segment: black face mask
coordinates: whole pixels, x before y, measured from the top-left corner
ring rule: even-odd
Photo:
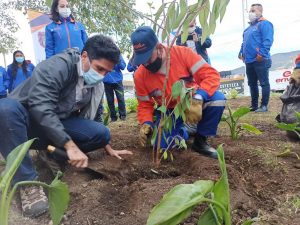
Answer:
[[[156,73],[161,68],[162,64],[162,58],[158,57],[157,57],[155,61],[151,63],[146,66],[145,66],[147,70],[148,70],[153,73]]]

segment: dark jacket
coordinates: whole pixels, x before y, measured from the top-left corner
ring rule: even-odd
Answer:
[[[202,30],[200,27],[196,26],[195,32],[198,36],[198,42],[195,42],[196,50],[198,55],[201,55],[204,60],[210,64],[210,60],[206,49],[211,47],[212,43],[212,41],[208,36],[202,46],[201,43]],[[177,38],[176,43],[176,45],[185,46],[187,46],[187,44],[186,42],[182,44],[181,41],[181,35]],[[193,40],[193,35],[188,35],[187,41],[188,40]]]
[[[67,49],[67,50],[48,59],[38,64],[34,70],[32,76],[25,81],[14,90],[8,97],[15,99],[22,103],[27,108],[30,115],[41,127],[44,131],[48,138],[58,146],[62,147],[67,141],[71,139],[69,135],[65,131],[60,119],[64,119],[69,117],[76,107],[76,86],[78,79],[78,75],[77,64],[80,59],[80,53],[73,49]]]

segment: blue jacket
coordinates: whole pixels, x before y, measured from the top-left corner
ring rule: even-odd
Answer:
[[[60,53],[64,50],[68,48],[72,48],[76,47],[80,49],[78,50],[81,52],[88,37],[84,27],[81,23],[76,21],[70,17],[66,18],[67,19],[61,18],[58,22],[54,22],[54,21],[46,26],[45,31],[46,40],[45,47],[46,59],[56,54]]]
[[[5,69],[6,68],[4,68],[0,66],[0,95],[2,96],[7,94],[8,85],[9,85],[7,78],[7,73]]]
[[[243,42],[240,49],[239,56],[243,56],[245,64],[246,63],[251,63],[256,61],[256,57],[259,55],[263,57],[265,59],[270,59],[270,49],[273,43],[274,30],[273,27],[272,23],[266,20],[266,19],[262,17],[252,22],[248,28],[246,28],[243,34]]]
[[[103,82],[109,84],[115,84],[121,82],[122,82],[123,78],[123,74],[122,74],[121,70],[124,70],[126,68],[126,64],[122,56],[120,56],[120,58],[119,63],[115,65],[113,71],[110,72],[104,77]]]
[[[9,65],[7,69],[8,88],[9,93],[13,91],[15,88],[32,75],[32,73],[35,67],[32,63],[28,63],[27,68],[27,74],[25,74],[23,73],[23,69],[19,67],[17,71],[17,73],[15,79],[13,79],[12,72],[12,64]]]
[[[205,59],[206,63],[207,61],[210,65],[210,60],[206,49],[211,47],[212,43],[212,41],[208,36],[202,46],[201,43],[202,30],[200,27],[196,26],[195,32],[198,36],[198,42],[195,42],[197,54],[203,56],[201,57]],[[187,44],[186,42],[182,44],[181,41],[181,35],[177,38],[176,43],[176,45],[187,46]],[[193,40],[193,35],[188,35],[187,41],[188,40]]]
[[[127,65],[127,68],[128,72],[135,72],[137,70],[138,66],[136,66],[132,65],[130,61],[129,61]]]

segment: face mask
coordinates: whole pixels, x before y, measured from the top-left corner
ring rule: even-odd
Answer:
[[[190,33],[190,34],[194,32],[195,30],[195,26],[191,27],[188,28],[188,33]]]
[[[61,17],[66,18],[70,16],[71,15],[71,11],[70,8],[58,8],[58,12]]]
[[[250,12],[249,15],[249,21],[252,22],[256,20],[257,19],[257,15],[253,12]]]
[[[24,57],[15,57],[15,60],[19,63],[23,63],[24,61]]]
[[[101,74],[100,74],[97,72],[90,66],[90,68],[87,72],[83,72],[83,77],[85,82],[89,85],[93,85],[101,82],[104,78],[105,77]]]
[[[155,73],[161,68],[162,64],[162,58],[158,57],[157,57],[155,61],[146,66],[145,66],[147,70],[148,70],[153,73]]]

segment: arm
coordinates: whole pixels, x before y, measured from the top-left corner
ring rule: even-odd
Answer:
[[[84,44],[85,44],[88,38],[88,36],[86,32],[85,27],[81,24],[82,29],[81,30],[81,37]]]
[[[3,83],[6,90],[8,90],[9,85],[9,81],[7,73],[5,69],[4,68],[3,75]]]
[[[54,39],[51,31],[49,27],[50,26],[46,26],[45,31],[45,49],[46,59],[47,59],[54,55],[56,53],[54,52],[55,44]]]
[[[63,147],[71,138],[65,131],[60,119],[56,113],[58,101],[61,90],[65,87],[69,80],[72,75],[69,66],[64,60],[58,57],[52,57],[51,59],[41,62],[35,69],[33,73],[32,80],[33,85],[29,93],[28,102],[28,108],[31,116],[40,126],[44,131],[49,139],[58,147]]]
[[[268,58],[269,52],[271,47],[273,43],[274,30],[273,27],[272,23],[271,23],[268,21],[264,21],[260,23],[259,28],[261,33],[262,39],[261,47],[258,51],[258,55],[262,56],[264,58]]]
[[[184,61],[188,69],[193,77],[199,88],[197,92],[199,95],[200,93],[204,100],[206,100],[216,92],[216,91],[219,87],[220,83],[220,76],[218,72],[212,67],[200,56],[195,53],[190,49],[186,48],[183,53],[184,53],[183,57],[185,61]]]
[[[6,81],[7,85],[8,92],[9,94],[12,90],[13,79],[12,78],[12,71],[10,66],[7,67],[7,71],[6,75],[7,74],[6,78],[8,79]]]
[[[136,94],[138,101],[137,114],[138,120],[140,124],[144,124],[146,122],[153,122],[154,103],[150,98],[147,91],[143,80],[142,73],[143,68],[139,67],[135,74],[134,81],[136,90]]]
[[[202,46],[202,47],[206,48],[210,48],[212,44],[212,41],[210,37],[207,37],[205,41]],[[201,40],[199,40],[199,41],[201,45]]]
[[[127,64],[127,68],[128,72],[134,72],[137,68],[137,66],[133,66],[130,62]]]
[[[120,54],[120,60],[118,64],[117,65],[119,70],[124,70],[126,68],[126,64],[122,56]]]

